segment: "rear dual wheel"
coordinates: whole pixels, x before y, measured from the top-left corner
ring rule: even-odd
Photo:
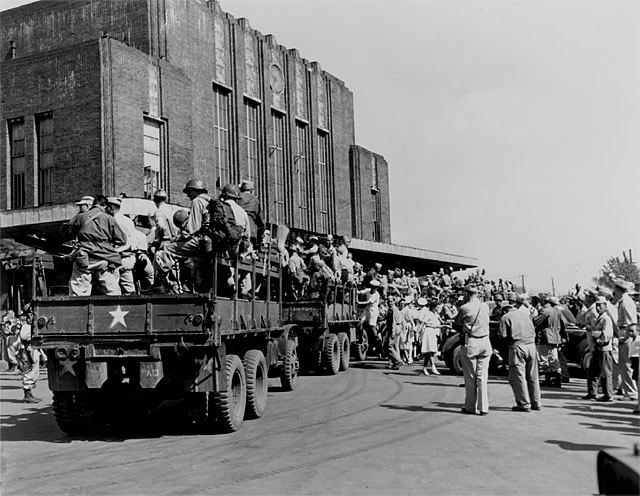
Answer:
[[[286,346],[281,375],[281,383],[283,390],[288,391],[294,390],[297,382],[299,367],[299,362],[297,352],[297,347],[295,341],[291,340],[288,340]]]
[[[339,370],[344,371],[348,370],[349,366],[350,358],[350,344],[348,335],[344,332],[340,332],[338,335],[338,342],[340,350],[340,359]]]
[[[267,367],[264,355],[260,350],[249,350],[244,357],[244,366],[246,381],[246,400],[245,419],[254,419],[262,417],[266,408],[268,387],[267,372]]]
[[[209,396],[209,405],[210,419],[222,432],[235,432],[240,428],[243,422],[247,400],[246,378],[244,369],[241,359],[236,355],[227,355],[225,361],[225,366],[224,370],[227,384],[227,390],[223,391],[215,392]]]
[[[324,341],[322,356],[324,369],[328,374],[333,375],[337,374],[340,369],[340,361],[341,353],[339,340],[337,334],[330,334]]]

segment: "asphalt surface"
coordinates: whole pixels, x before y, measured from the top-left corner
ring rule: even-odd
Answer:
[[[448,375],[420,377],[418,365],[395,371],[385,370],[383,361],[353,364],[350,370],[335,376],[302,376],[294,392],[280,392],[278,379],[271,382],[267,410],[263,418],[244,423],[241,431],[223,436],[172,428],[170,417],[159,432],[104,438],[70,438],[59,430],[54,419],[45,375],[34,392],[44,400],[36,405],[23,404],[20,377],[3,371],[0,377],[1,495],[12,495],[255,495],[311,495],[498,494],[597,494],[596,455],[601,448],[626,455],[640,434],[640,419],[631,413],[635,403],[621,400],[608,404],[580,400],[586,388],[584,379],[575,379],[561,389],[544,389],[542,412],[512,413],[513,397],[505,377],[490,378],[490,415],[470,416],[458,413],[464,396],[460,377]]]

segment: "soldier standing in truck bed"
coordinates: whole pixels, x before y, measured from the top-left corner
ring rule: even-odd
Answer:
[[[265,228],[264,222],[262,218],[262,210],[260,201],[254,193],[254,182],[248,179],[245,179],[241,182],[239,195],[236,200],[237,205],[241,207],[247,212],[249,218],[251,238],[250,239],[255,248],[263,235]]]
[[[107,198],[98,194],[91,209],[74,217],[69,225],[69,236],[73,237],[77,236],[77,248],[74,254],[74,260],[72,273],[69,283],[70,296],[89,296],[92,291],[92,278],[95,273],[98,283],[98,294],[120,295],[119,278],[119,268],[121,264],[121,257],[116,247],[123,245],[127,242],[126,236],[114,218],[106,213]]]

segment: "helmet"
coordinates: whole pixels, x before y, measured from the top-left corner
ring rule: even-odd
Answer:
[[[167,198],[167,192],[163,189],[157,189],[154,193],[154,198]]]
[[[226,185],[225,185],[222,190],[222,195],[223,195],[227,198],[237,199],[239,196],[239,189],[237,185],[230,183]]]
[[[184,194],[188,192],[188,190],[195,190],[202,191],[207,194],[207,189],[205,185],[202,180],[193,178],[189,180],[186,184],[185,188],[183,190]]]
[[[188,211],[184,209],[179,209],[174,213],[173,217],[173,221],[174,225],[180,229],[182,229],[183,226],[189,215]]]

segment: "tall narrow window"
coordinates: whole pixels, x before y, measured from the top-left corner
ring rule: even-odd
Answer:
[[[38,201],[39,205],[52,203],[53,160],[53,143],[54,139],[53,130],[53,117],[51,113],[36,115],[36,125],[37,147],[38,153],[37,157],[38,175]]]
[[[286,213],[286,194],[284,153],[285,145],[285,120],[284,115],[273,112],[272,117],[274,136],[274,141],[270,147],[270,154],[274,169],[274,204],[275,223],[283,223],[287,222]]]
[[[297,198],[297,203],[299,215],[299,228],[307,230],[311,229],[309,205],[310,203],[309,193],[310,189],[309,185],[310,181],[309,166],[309,134],[308,125],[297,121],[296,124],[296,154],[294,158],[294,174]]]
[[[319,228],[321,233],[329,233],[331,228],[330,223],[331,197],[330,181],[329,146],[329,138],[327,133],[318,131],[318,165],[320,193],[318,198],[319,216],[320,224]]]
[[[372,183],[372,189],[376,191],[379,191],[378,182],[378,166],[377,159],[375,155],[372,155],[371,160]]]
[[[245,136],[247,155],[247,178],[256,182],[259,178],[261,168],[259,152],[260,133],[259,104],[246,98],[245,102],[247,127]]]
[[[144,157],[143,161],[144,167],[144,198],[152,198],[154,192],[159,188],[164,187],[162,174],[165,157],[164,146],[164,127],[163,122],[153,119],[144,117]]]
[[[11,209],[25,208],[26,204],[26,187],[25,182],[26,178],[25,137],[25,131],[24,118],[9,121],[10,158],[11,162]]]
[[[372,189],[371,200],[372,224],[372,239],[377,242],[381,242],[382,238],[381,233],[381,215],[382,217],[380,196],[378,192]]]
[[[217,177],[222,186],[231,182],[230,160],[230,115],[229,110],[230,94],[228,90],[214,85],[213,90],[213,135],[214,153],[213,162]]]

